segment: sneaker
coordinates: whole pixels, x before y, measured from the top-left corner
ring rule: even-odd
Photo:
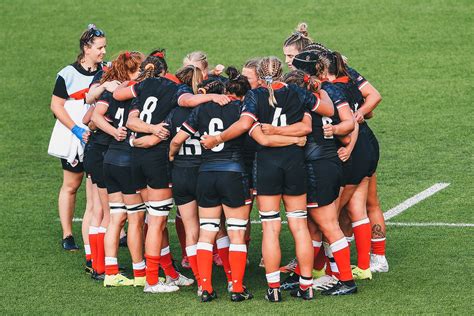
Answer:
[[[309,300],[313,299],[313,289],[314,288],[310,287],[305,290],[303,290],[299,287],[290,292],[290,294],[292,297],[301,298],[305,300]]]
[[[357,287],[354,281],[343,282],[341,281],[336,281],[338,282],[328,289],[321,292],[321,295],[334,295],[332,296],[341,295],[346,295],[353,294],[357,293]]]
[[[355,280],[359,280],[372,279],[372,274],[370,268],[364,270],[359,268],[360,267],[356,267],[352,269],[352,273]]]
[[[242,293],[236,293],[232,292],[231,295],[231,301],[234,302],[240,302],[245,300],[249,300],[253,298],[253,296],[245,287]]]
[[[338,281],[335,277],[327,275],[325,275],[315,280],[313,280],[313,289],[322,291],[331,288],[332,286],[338,282]]]
[[[319,270],[313,269],[312,271],[312,275],[313,279],[318,279],[320,277],[324,276],[326,274],[325,269],[324,267],[323,269]]]
[[[182,259],[181,264],[182,268],[187,269],[191,269],[191,267],[187,256],[184,256]]]
[[[297,259],[295,258],[293,258],[288,264],[282,267],[280,267],[280,272],[285,273],[295,272],[294,271],[297,265]]]
[[[90,275],[95,271],[92,268],[92,262],[91,260],[87,260],[85,266],[85,270],[86,274],[90,274]]]
[[[145,280],[144,291],[144,293],[166,293],[175,292],[179,290],[179,287],[177,286],[172,285],[168,285],[159,280],[157,284],[153,285],[149,285]]]
[[[282,301],[282,297],[281,290],[278,288],[268,288],[265,297],[265,299],[269,301],[270,302],[280,302]]]
[[[264,268],[265,268],[264,260],[263,257],[262,257],[259,264],[259,267]]]
[[[217,296],[216,291],[212,291],[212,293],[207,292],[209,291],[204,290],[202,293],[201,298],[201,302],[210,302],[215,299],[217,299]]]
[[[113,287],[128,286],[132,286],[134,281],[130,279],[121,274],[117,274],[115,275],[105,275],[104,282],[104,287]]]
[[[119,243],[119,247],[125,247],[129,246],[127,244],[127,235],[124,235],[124,236],[120,238]]]
[[[197,296],[200,297],[201,297],[203,292],[202,287],[203,286],[198,286],[197,292]]]
[[[227,283],[227,289],[228,293],[232,293],[233,289],[233,283],[234,282],[230,281]]]
[[[220,267],[223,266],[223,263],[221,258],[220,257],[218,253],[214,253],[216,254],[213,254],[213,261],[215,265]]]
[[[104,281],[105,277],[105,273],[100,274],[95,271],[91,274],[91,278],[98,281]]]
[[[63,239],[62,240],[62,246],[64,250],[69,251],[75,251],[79,250],[79,248],[76,244],[73,236],[71,234]]]
[[[189,286],[193,284],[194,282],[194,280],[183,275],[179,273],[178,272],[178,277],[175,279],[170,278],[172,277],[166,276],[166,279],[165,284],[169,285],[180,286]]]
[[[370,268],[371,272],[388,272],[389,270],[389,266],[386,257],[382,255],[371,254],[370,261]]]
[[[292,273],[281,283],[280,288],[282,290],[293,290],[298,288],[299,286],[299,275],[295,273]]]
[[[142,277],[134,277],[133,282],[133,286],[136,287],[144,287],[146,282],[146,277],[144,276]]]

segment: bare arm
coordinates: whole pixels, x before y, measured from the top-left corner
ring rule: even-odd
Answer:
[[[144,148],[148,148],[152,147],[156,145],[162,141],[162,139],[157,136],[153,135],[148,135],[138,138],[130,138],[131,145],[133,144],[132,148],[133,147]]]
[[[270,124],[262,124],[261,128],[263,133],[267,135],[275,135],[294,136],[298,137],[305,136],[312,132],[311,117],[310,113],[306,113],[303,117],[302,121],[286,126],[274,126]]]
[[[249,132],[250,136],[258,143],[263,146],[268,147],[283,147],[295,144],[299,146],[304,146],[306,143],[306,136],[298,137],[289,136],[273,135],[267,135],[263,133],[262,129],[260,124],[256,124]]]
[[[103,92],[106,90],[112,93],[114,92],[116,88],[120,85],[119,81],[113,80],[115,81],[105,82],[102,84],[95,84],[90,87],[85,99],[87,104],[91,104],[96,102]]]
[[[330,117],[334,115],[334,108],[333,103],[326,91],[322,90],[320,90],[319,95],[320,99],[319,104],[314,111],[322,116],[325,116]]]
[[[173,162],[174,158],[179,151],[179,150],[184,142],[191,136],[185,132],[181,130],[176,134],[176,136],[171,140],[170,144],[169,155],[169,160]]]
[[[161,138],[166,139],[169,135],[169,131],[164,127],[169,124],[163,123],[157,124],[155,125],[147,123],[140,119],[138,110],[134,110],[136,111],[130,112],[126,125],[129,129],[133,131],[142,133],[153,134]]]
[[[203,103],[210,102],[214,102],[220,105],[226,105],[231,101],[229,97],[225,95],[213,94],[199,94],[195,95],[190,93],[185,93],[179,97],[178,101],[178,105],[182,107],[195,107]]]
[[[356,118],[359,123],[363,122],[363,118],[370,118],[373,116],[367,117],[365,115],[370,115],[380,102],[381,102],[382,98],[378,90],[373,87],[368,81],[360,90],[364,98],[364,103],[361,105],[359,107],[355,114]]]
[[[105,114],[107,111],[107,105],[103,104],[102,102],[98,102],[94,111],[92,115],[92,120],[96,126],[106,133],[114,137],[118,141],[122,141],[127,137],[127,132],[125,127],[121,127],[118,129],[111,125],[105,118]]]
[[[50,107],[56,118],[65,126],[69,129],[71,129],[76,125],[67,112],[64,106],[66,100],[57,96],[53,95],[51,100],[51,104]]]
[[[221,143],[238,137],[250,130],[254,122],[254,120],[248,116],[242,115],[239,120],[235,122],[228,128],[224,131],[218,135],[214,136],[208,135],[203,135],[200,141],[204,148],[208,149],[213,148]]]
[[[348,160],[352,152],[357,141],[359,128],[359,125],[356,121],[354,129],[350,135],[350,141],[348,145],[339,148],[337,153],[338,153],[339,158],[344,162]]]
[[[117,87],[116,88],[113,93],[113,98],[119,101],[125,101],[131,99],[135,97],[133,90],[133,86],[128,86],[129,81],[125,81]]]

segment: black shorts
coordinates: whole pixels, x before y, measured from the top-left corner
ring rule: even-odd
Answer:
[[[244,162],[245,171],[247,179],[248,185],[251,191],[252,191],[255,189],[256,185],[255,186],[256,180],[256,160],[250,160]]]
[[[343,178],[342,163],[338,157],[316,160],[306,162],[307,178],[308,191],[307,194],[307,201],[308,207],[319,207],[329,205],[338,198]]]
[[[380,150],[378,141],[375,135],[371,129],[367,126],[367,132],[366,130],[368,140],[371,146],[372,152],[372,162],[371,167],[369,171],[369,177],[373,175],[376,171],[378,164],[380,156]]]
[[[195,200],[197,200],[196,189],[199,170],[199,166],[191,167],[178,167],[174,166],[172,170],[172,181],[173,185],[172,189],[173,193],[173,197],[176,205],[183,205]]]
[[[280,194],[297,196],[305,194],[307,190],[306,183],[306,173],[304,159],[304,149],[294,146],[289,147],[264,149],[257,153],[256,184],[257,195],[278,195]]]
[[[368,132],[363,130],[359,134],[356,144],[351,154],[352,164],[351,168],[344,168],[344,172],[345,184],[352,185],[357,185],[366,177],[372,176],[375,171],[377,167],[378,161],[378,142],[377,145],[377,150],[374,146],[373,141],[370,136]]]
[[[233,208],[240,207],[251,202],[250,198],[250,194],[245,173],[238,172],[218,171],[206,171],[202,172],[199,172],[197,183],[197,192],[198,205],[201,207],[214,207],[222,204]]]
[[[136,190],[134,185],[132,181],[131,168],[130,166],[120,166],[104,163],[103,165],[105,182],[108,194],[119,192],[123,194],[135,194]]]
[[[85,153],[84,160],[84,168],[86,172],[91,179],[92,183],[96,184],[100,188],[106,188],[104,175],[104,171],[103,164],[104,156],[107,151],[108,146],[104,145],[96,144],[92,144]]]
[[[132,151],[132,173],[133,181],[137,190],[149,187],[153,189],[158,189],[171,188],[171,176],[170,165],[168,159],[168,151],[165,149],[144,150],[140,149]]]
[[[80,162],[78,157],[76,157],[74,161],[71,163],[67,162],[67,160],[65,159],[61,159],[62,169],[68,171],[75,173],[83,173],[84,171],[84,167],[83,162]]]

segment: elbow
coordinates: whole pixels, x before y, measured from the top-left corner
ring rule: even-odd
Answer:
[[[302,130],[303,136],[305,136],[311,133],[312,131],[312,127],[311,125],[307,126],[305,124],[305,126]]]

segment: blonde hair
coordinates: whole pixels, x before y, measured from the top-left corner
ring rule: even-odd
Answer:
[[[176,76],[181,82],[191,87],[195,95],[198,93],[198,86],[203,80],[203,76],[202,72],[199,68],[192,65],[188,65],[188,66],[183,67],[177,71]]]
[[[309,36],[308,31],[308,27],[307,23],[303,22],[299,23],[296,29],[284,42],[284,47],[291,46],[295,46],[296,49],[300,52],[302,52],[309,45],[313,43],[313,41]]]
[[[266,82],[267,87],[269,94],[269,102],[270,106],[274,107],[277,103],[272,85],[273,81],[280,80],[282,73],[282,62],[278,58],[274,56],[269,56],[271,57],[266,57],[262,58],[258,65],[257,69],[257,73],[258,77]]]
[[[200,63],[202,67],[200,67],[202,71],[204,71],[209,68],[208,67],[208,63],[207,56],[204,52],[200,51],[197,51],[187,54],[183,60],[183,66],[193,65],[196,63]]]

